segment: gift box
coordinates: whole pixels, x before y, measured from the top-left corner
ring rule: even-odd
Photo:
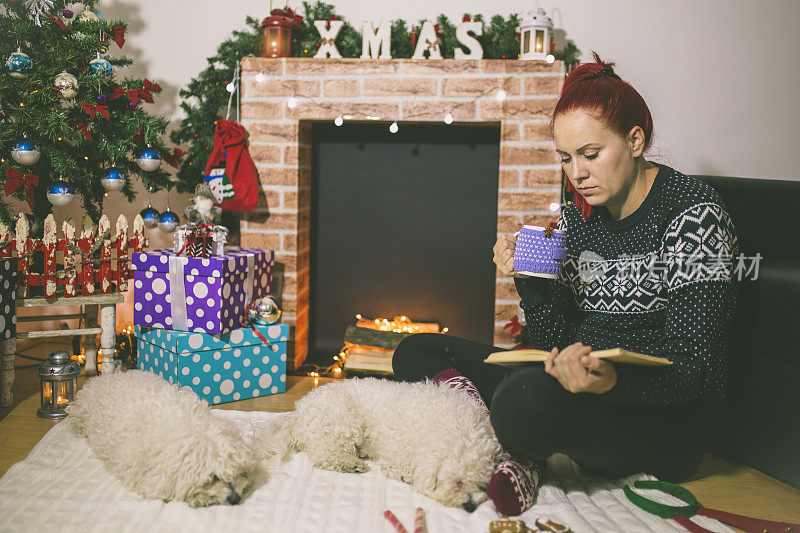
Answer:
[[[251,300],[269,295],[274,259],[274,251],[230,247],[226,249],[224,255],[216,257],[185,257],[168,248],[134,254],[132,264],[134,271],[134,325],[215,334],[222,334],[241,327],[247,305]]]
[[[17,268],[17,260],[13,258],[0,258],[0,340],[4,341],[16,336],[16,322],[17,322],[15,301]]]
[[[285,392],[287,349],[289,326],[284,324],[264,325],[255,324],[255,328],[267,339],[267,343],[258,337],[250,327],[242,328],[220,335],[214,335],[135,326],[134,330],[137,338],[137,366],[140,370],[153,372],[171,383],[189,387],[202,399],[211,404],[216,404]]]
[[[203,257],[224,255],[225,246],[227,241],[228,231],[225,227],[208,224],[200,224],[190,223],[179,227],[173,234],[173,249],[177,255],[184,254],[188,256],[199,256]]]

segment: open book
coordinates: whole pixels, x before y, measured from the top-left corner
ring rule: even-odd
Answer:
[[[673,364],[665,358],[646,355],[628,351],[621,348],[614,348],[605,350],[591,351],[590,356],[605,359],[613,363],[619,363],[646,366],[660,366]],[[519,350],[504,351],[492,353],[485,359],[486,363],[512,367],[541,362],[545,361],[549,355],[548,351],[533,349],[517,349]]]

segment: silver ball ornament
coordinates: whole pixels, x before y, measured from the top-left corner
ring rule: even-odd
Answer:
[[[157,150],[151,147],[147,147],[139,152],[135,160],[137,164],[143,171],[150,172],[159,168],[162,161],[160,154]]]
[[[113,68],[111,64],[106,60],[100,57],[97,57],[89,62],[89,69],[91,73],[100,74],[103,79],[107,81],[113,77]]]
[[[88,9],[86,9],[77,16],[75,20],[77,22],[96,22],[100,21],[100,16],[96,13]]]
[[[158,226],[158,221],[160,214],[150,203],[148,206],[140,212],[144,225],[147,228],[152,229]]]
[[[54,206],[65,206],[69,204],[73,201],[75,194],[75,189],[71,184],[63,180],[57,180],[50,185],[46,193],[48,201]]]
[[[19,139],[12,145],[11,152],[12,158],[18,163],[27,166],[35,164],[39,159],[41,155],[40,147],[34,142],[24,137]]]
[[[126,182],[126,177],[124,173],[120,168],[112,167],[107,169],[100,181],[106,191],[118,191],[122,189]]]
[[[78,92],[79,85],[76,77],[65,71],[63,71],[54,77],[54,87],[60,88],[59,93],[59,98],[66,100],[74,98]]]
[[[178,215],[173,212],[168,209],[160,214],[158,220],[158,225],[160,230],[165,232],[170,233],[174,232],[177,228],[179,224],[179,219]]]
[[[258,318],[270,325],[275,323],[280,319],[282,312],[275,299],[269,296],[256,300],[250,310],[255,312]],[[250,315],[248,311],[248,319],[250,319]]]
[[[7,70],[10,76],[20,79],[26,77],[32,69],[32,61],[28,55],[19,49],[9,56],[5,64]]]

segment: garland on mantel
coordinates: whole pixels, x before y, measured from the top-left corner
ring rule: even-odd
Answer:
[[[247,16],[245,31],[236,31],[218,47],[216,55],[208,58],[208,67],[191,80],[187,87],[179,92],[182,99],[181,107],[186,115],[176,130],[171,133],[173,143],[189,145],[188,155],[181,160],[176,188],[182,192],[192,192],[203,179],[203,171],[212,147],[216,120],[223,115],[230,94],[227,89],[234,76],[234,69],[242,57],[261,55],[263,45],[260,21]],[[344,24],[337,38],[337,49],[343,58],[359,58],[362,52],[362,34],[336,13],[333,5],[318,1],[314,4],[303,2],[304,16],[299,28],[292,32],[292,57],[314,57],[321,42],[314,20],[342,20]],[[518,26],[520,17],[513,13],[507,19],[500,15],[493,15],[486,24],[482,36],[475,36],[482,46],[484,59],[516,59],[519,54]],[[391,54],[393,58],[410,58],[414,51],[412,33],[417,35],[424,19],[409,28],[405,20],[399,19],[391,23]],[[447,59],[452,59],[458,42],[456,38],[456,26],[443,14],[436,18],[441,55]],[[568,72],[577,63],[580,52],[570,40],[564,48],[553,52],[556,59],[564,62]],[[483,15],[464,14],[465,19],[483,21]]]

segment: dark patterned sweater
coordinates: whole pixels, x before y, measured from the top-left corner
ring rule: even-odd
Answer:
[[[632,351],[670,359],[674,364],[663,367],[639,367],[628,365],[614,365],[618,375],[617,384],[601,397],[619,403],[672,404],[703,398],[724,397],[727,374],[727,338],[735,302],[735,290],[731,276],[731,264],[738,252],[736,233],[729,215],[717,193],[707,184],[662,165],[645,200],[635,212],[618,221],[611,220],[605,207],[596,208],[585,222],[573,204],[566,206],[559,220],[559,228],[567,230],[567,258],[558,280],[531,278],[515,279],[532,346],[547,350],[555,346],[561,348],[579,341],[595,350],[619,347]]]

